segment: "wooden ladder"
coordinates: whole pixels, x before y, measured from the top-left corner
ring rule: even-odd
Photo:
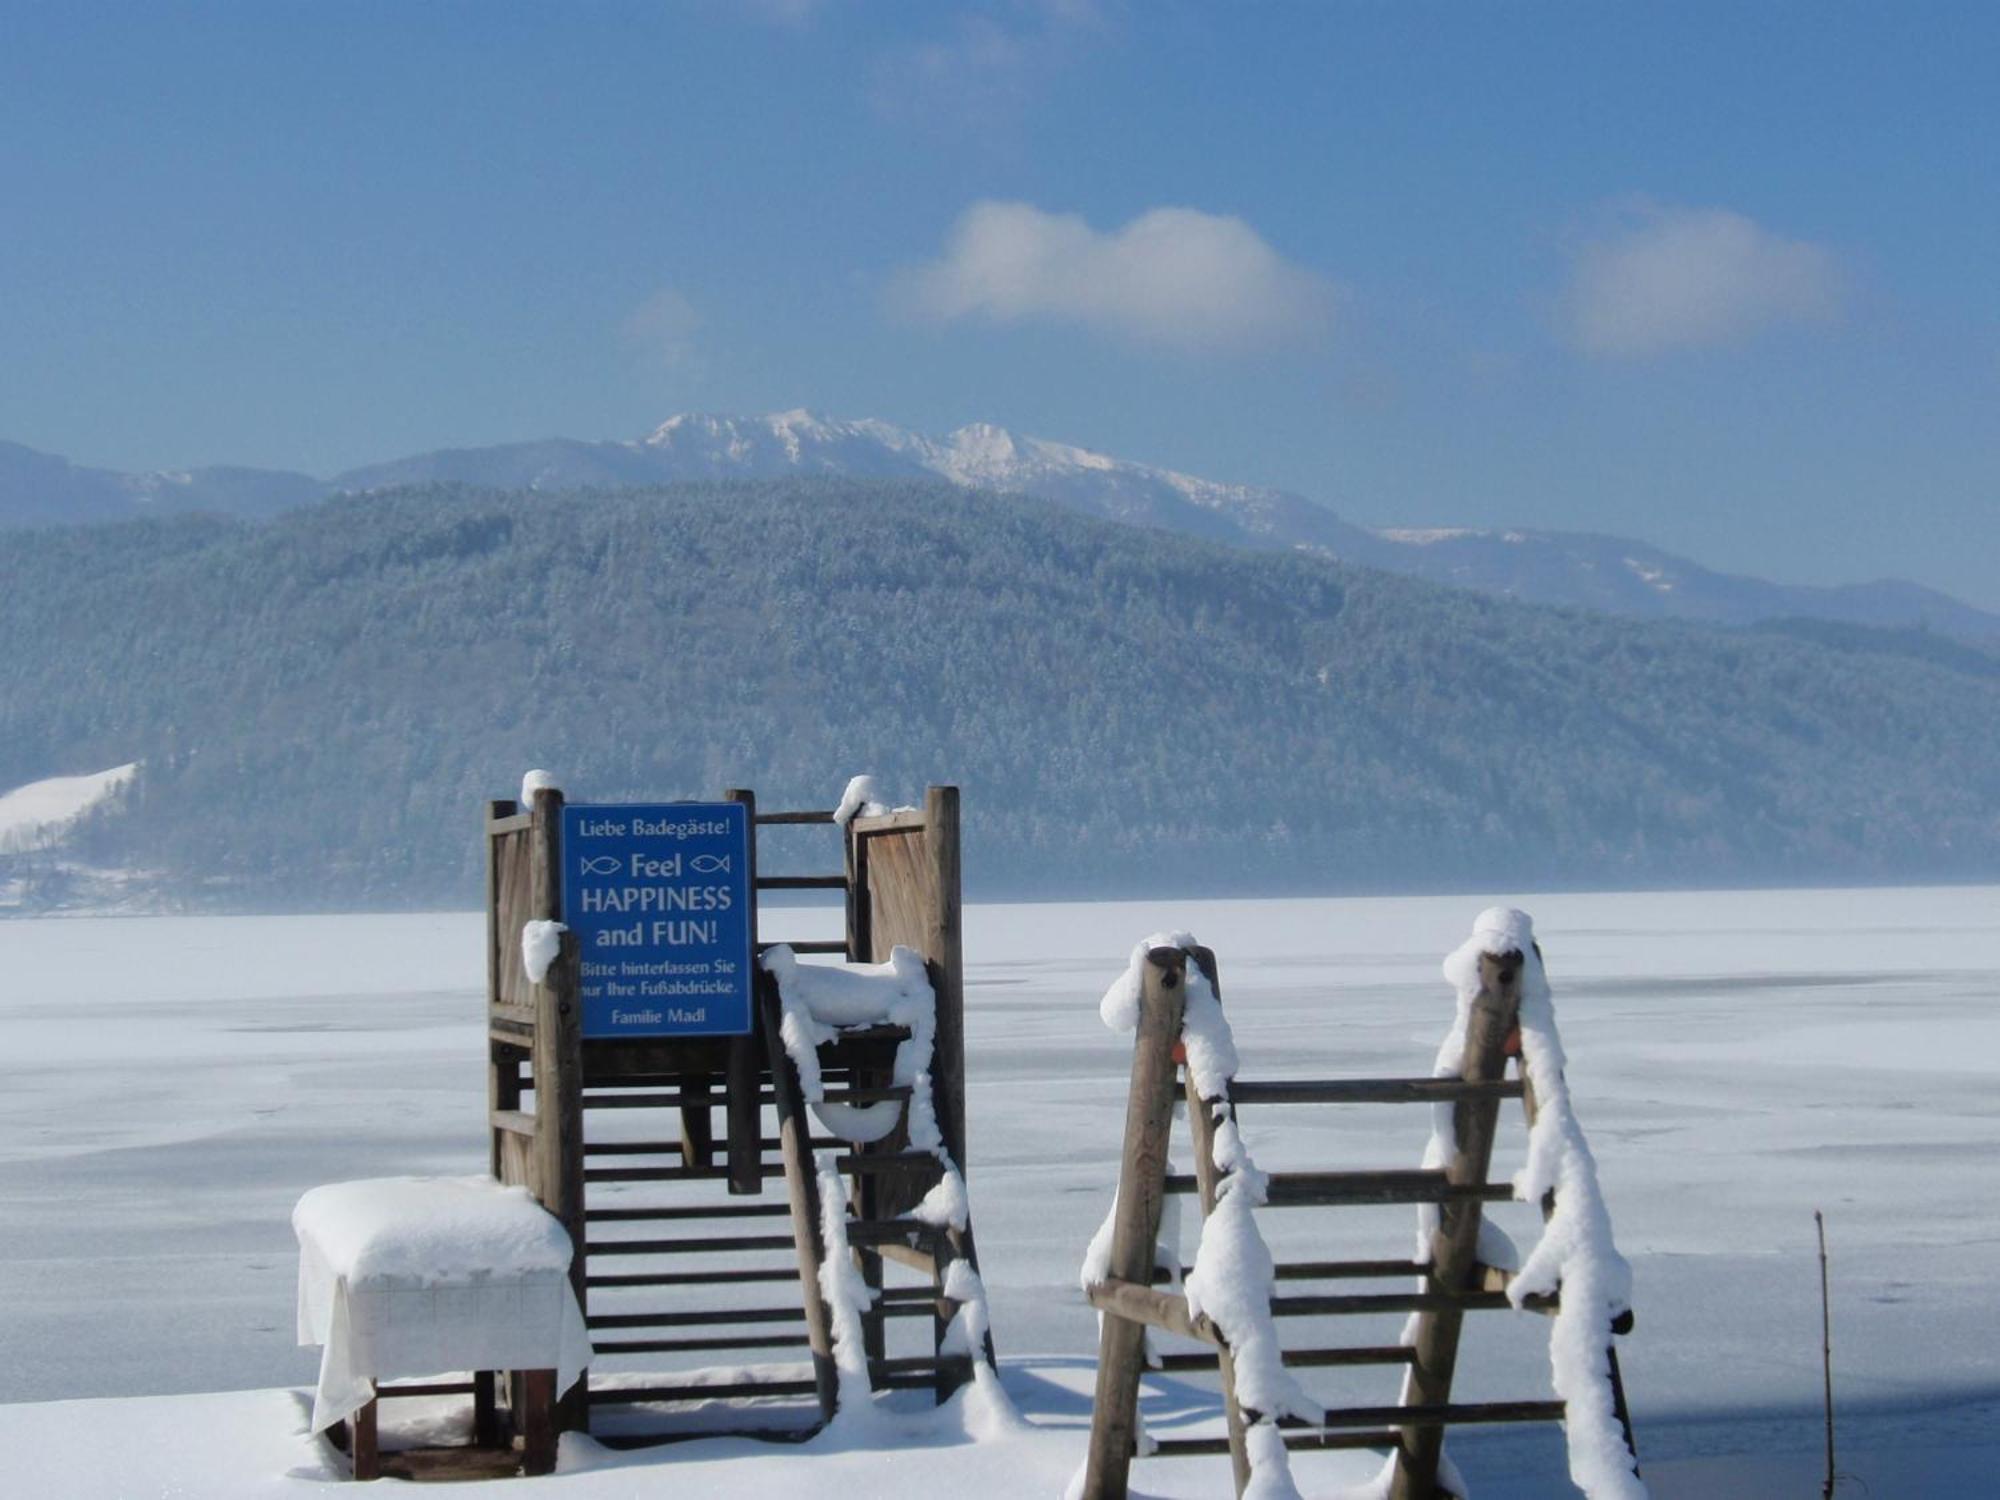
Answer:
[[[1239,1495],[1251,1477],[1245,1432],[1260,1416],[1239,1406],[1228,1341],[1208,1317],[1191,1317],[1184,1296],[1155,1287],[1154,1249],[1166,1193],[1195,1193],[1206,1216],[1214,1210],[1221,1176],[1212,1159],[1216,1129],[1242,1106],[1380,1103],[1451,1104],[1457,1154],[1444,1168],[1270,1173],[1266,1207],[1277,1209],[1407,1204],[1435,1204],[1440,1212],[1430,1260],[1302,1261],[1276,1264],[1278,1282],[1318,1284],[1421,1278],[1419,1290],[1279,1293],[1270,1302],[1277,1320],[1410,1312],[1417,1320],[1408,1343],[1284,1349],[1287,1368],[1386,1366],[1404,1371],[1403,1395],[1396,1404],[1328,1408],[1320,1425],[1281,1421],[1286,1449],[1384,1449],[1397,1455],[1391,1500],[1430,1500],[1443,1494],[1438,1478],[1445,1428],[1456,1425],[1559,1421],[1566,1415],[1562,1401],[1454,1403],[1450,1394],[1465,1313],[1510,1307],[1507,1272],[1478,1263],[1476,1253],[1484,1203],[1512,1200],[1511,1186],[1488,1180],[1500,1101],[1521,1098],[1530,1126],[1537,1112],[1533,1089],[1507,1067],[1519,1013],[1521,954],[1484,955],[1458,1077],[1231,1082],[1223,1097],[1201,1098],[1193,1076],[1176,1077],[1190,957],[1220,999],[1215,956],[1209,949],[1155,948],[1146,959],[1108,1279],[1087,1294],[1103,1315],[1095,1406],[1083,1493],[1087,1500],[1123,1500],[1135,1447],[1138,1391],[1148,1326],[1212,1346],[1209,1353],[1165,1354],[1156,1366],[1168,1373],[1218,1372],[1227,1436],[1160,1440],[1149,1451],[1161,1456],[1229,1453]],[[1196,1172],[1169,1176],[1167,1162],[1175,1096],[1184,1092]],[[1630,1448],[1633,1441],[1614,1349],[1610,1365],[1617,1413]],[[1529,1297],[1526,1308],[1553,1313],[1555,1297]],[[1630,1331],[1629,1311],[1612,1326],[1615,1333]]]
[[[831,1418],[837,1399],[831,1312],[819,1290],[819,1271],[827,1252],[823,1231],[821,1183],[815,1164],[815,1147],[834,1149],[833,1168],[845,1183],[844,1232],[857,1269],[875,1297],[860,1322],[872,1390],[930,1388],[940,1404],[971,1377],[971,1355],[946,1352],[945,1335],[961,1304],[945,1293],[951,1266],[958,1259],[977,1265],[970,1232],[902,1216],[941,1180],[943,1169],[937,1155],[908,1147],[907,1110],[911,1089],[891,1083],[895,1050],[910,1034],[903,1026],[878,1025],[844,1028],[818,1049],[826,1102],[863,1105],[894,1100],[905,1105],[905,1116],[894,1131],[874,1143],[815,1139],[797,1073],[779,1035],[781,1005],[775,982],[760,974],[760,997],[766,1049],[770,1058],[793,1232],[821,1410]],[[929,1321],[928,1346],[914,1354],[891,1355],[889,1324],[915,1318]],[[919,1272],[922,1284],[888,1286],[885,1271],[890,1263]]]

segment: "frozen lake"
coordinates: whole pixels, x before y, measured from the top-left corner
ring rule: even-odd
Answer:
[[[2000,888],[1514,897],[1537,918],[1570,1058],[1570,1082],[1636,1282],[1638,1329],[1621,1354],[1647,1465],[1659,1495],[1817,1493],[1819,1330],[1812,1210],[1826,1211],[1833,1261],[1836,1376],[1846,1467],[1881,1496],[1959,1493],[2000,1408]],[[287,1214],[305,1187],[341,1177],[482,1170],[481,916],[447,916],[52,920],[0,925],[0,1349],[0,1402],[310,1385],[317,1355],[293,1347],[294,1250]],[[1138,937],[1183,926],[1217,949],[1246,1077],[1424,1073],[1452,1004],[1437,967],[1486,900],[1427,898],[976,907],[967,911],[970,1185],[998,1344],[1023,1403],[1058,1391],[1096,1346],[1074,1272],[1114,1180],[1130,1042],[1101,1029],[1094,1005]],[[1421,1108],[1261,1110],[1245,1133],[1265,1167],[1413,1164],[1428,1130]],[[1543,1396],[1545,1323],[1487,1314],[1467,1334],[1468,1399]],[[1399,1255],[1410,1244],[1410,1210],[1263,1216],[1275,1250],[1323,1257]],[[1562,1466],[1557,1435],[1454,1438],[1481,1495],[1545,1495]],[[1381,1375],[1309,1382],[1321,1395],[1388,1401],[1394,1382]],[[769,915],[767,937],[829,933],[827,912]],[[1517,1163],[1523,1133],[1504,1115],[1499,1171]]]

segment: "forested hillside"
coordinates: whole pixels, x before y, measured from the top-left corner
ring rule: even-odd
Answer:
[[[841,480],[699,485],[612,495],[499,494],[427,489],[321,502],[261,525],[188,518],[0,536],[0,786],[143,760],[125,805],[92,817],[73,847],[90,862],[158,870],[174,899],[201,905],[302,908],[475,902],[481,799],[511,793],[526,766],[547,766],[584,800],[707,795],[747,783],[771,804],[828,805],[848,772],[871,770],[902,796],[944,779],[966,791],[968,879],[978,895],[1197,892],[1978,877],[2000,875],[2000,661],[1915,635],[1817,627],[1739,632],[1536,609],[1294,555],[1252,554],[939,484]]]

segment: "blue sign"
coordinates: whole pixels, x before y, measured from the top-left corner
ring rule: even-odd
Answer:
[[[747,807],[740,803],[565,805],[562,844],[564,922],[578,937],[581,962],[582,1034],[588,1038],[745,1034],[752,1024],[750,832]]]

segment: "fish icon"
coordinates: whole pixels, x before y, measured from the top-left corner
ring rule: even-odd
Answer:
[[[588,876],[605,876],[619,873],[621,866],[617,856],[585,856],[581,862],[581,873]]]
[[[707,874],[727,872],[731,867],[731,859],[729,855],[704,854],[691,855],[689,862],[691,867],[695,872]]]

